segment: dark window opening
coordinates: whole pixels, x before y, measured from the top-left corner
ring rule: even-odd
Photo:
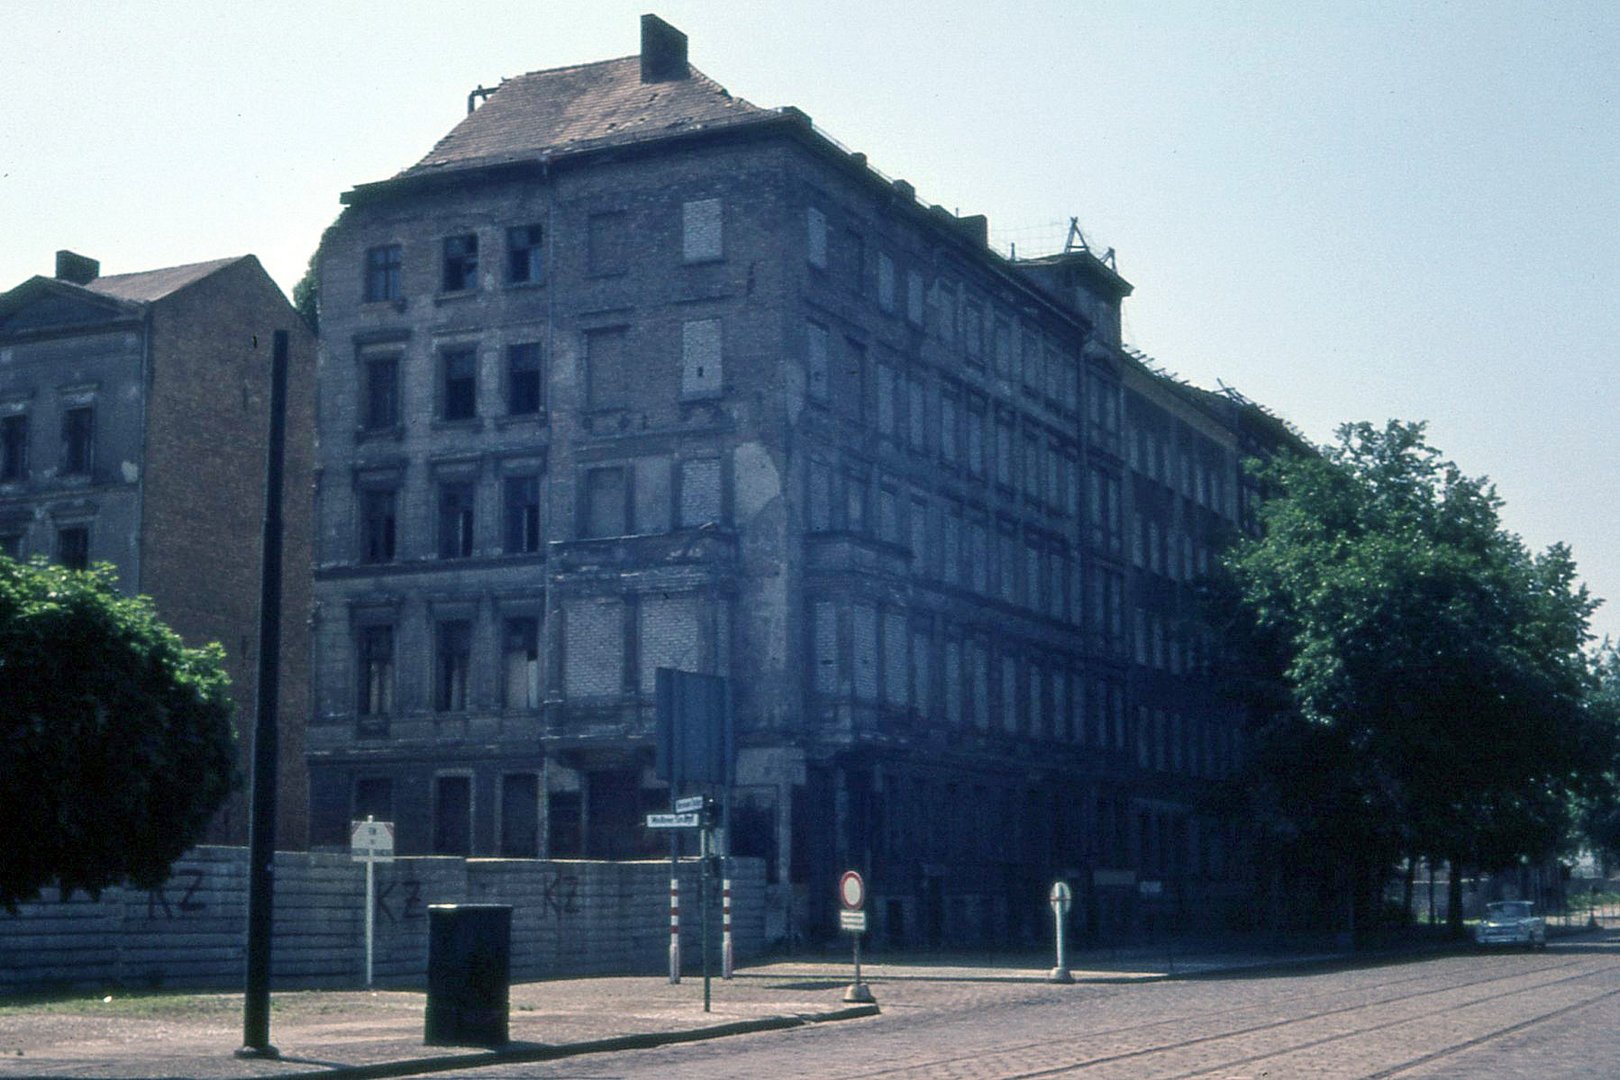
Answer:
[[[20,559],[23,537],[22,532],[0,533],[0,554],[12,559]]]
[[[505,550],[508,554],[535,553],[540,550],[540,487],[538,475],[508,477],[505,481]]]
[[[68,475],[84,475],[92,472],[94,439],[94,412],[91,406],[80,406],[67,409],[63,415],[62,428],[63,448],[62,473]]]
[[[399,423],[399,384],[398,377],[399,357],[394,355],[369,358],[365,364],[365,408],[363,425],[365,430],[374,431],[391,429]]]
[[[362,540],[361,561],[367,563],[380,563],[391,562],[396,556],[397,492],[391,490],[367,490],[362,493]]]
[[[57,536],[57,562],[69,570],[85,570],[89,564],[89,528],[85,526],[71,526],[59,529]]]
[[[466,420],[476,417],[477,358],[475,349],[467,348],[447,351],[441,356],[442,372],[442,389],[441,402],[442,418],[446,420]]]
[[[471,855],[471,789],[470,778],[463,776],[443,776],[436,778],[434,792],[434,853],[440,855]]]
[[[507,229],[507,281],[512,284],[537,283],[544,279],[543,231],[540,225],[528,225]]]
[[[539,853],[538,778],[534,773],[505,774],[502,778],[501,799],[501,832],[500,855],[509,858],[536,858]]]
[[[366,302],[374,302],[396,300],[402,296],[401,278],[402,274],[402,256],[400,244],[370,248],[366,254],[366,271],[364,295]]]
[[[377,821],[393,821],[392,781],[388,778],[360,778],[355,783],[353,803],[353,820],[364,821],[369,817]]]
[[[393,626],[365,626],[360,633],[359,647],[357,713],[362,716],[388,716],[393,710]]]
[[[438,554],[441,559],[470,557],[473,552],[474,526],[474,486],[467,482],[441,484],[439,504]]]
[[[458,712],[466,710],[471,647],[471,624],[464,620],[453,620],[440,623],[437,628],[435,675],[435,710],[442,712]]]
[[[466,291],[477,287],[478,255],[478,241],[475,233],[446,237],[443,243],[442,292]]]
[[[525,343],[509,346],[507,352],[507,402],[509,415],[530,415],[538,413],[542,407],[542,388],[540,347],[538,343]]]
[[[5,417],[0,423],[0,482],[11,482],[23,480],[27,475],[28,421],[27,414],[18,414]]]
[[[540,678],[538,620],[533,617],[514,617],[506,620],[503,630],[503,704],[508,709],[534,709],[539,707]]]

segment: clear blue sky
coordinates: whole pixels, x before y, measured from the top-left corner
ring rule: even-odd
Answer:
[[[989,215],[994,235],[1028,251],[1062,242],[1062,223],[1076,215],[1095,245],[1117,247],[1120,269],[1138,289],[1126,306],[1130,341],[1194,383],[1235,385],[1323,442],[1343,420],[1428,419],[1433,440],[1469,473],[1490,475],[1507,501],[1506,522],[1536,548],[1567,541],[1594,593],[1612,598],[1593,625],[1620,638],[1620,401],[1614,368],[1620,349],[1620,6],[1613,3],[903,3],[837,0],[790,6],[696,0],[460,3],[11,2],[0,9],[0,288],[49,271],[59,246],[95,256],[108,274],[253,252],[289,292],[345,189],[412,164],[464,114],[467,91],[506,75],[636,53],[639,13],[652,9],[690,35],[692,62],[738,95],[764,106],[797,104],[840,141],[948,208]]]

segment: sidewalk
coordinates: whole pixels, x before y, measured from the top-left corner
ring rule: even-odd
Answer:
[[[1023,954],[998,957],[947,955],[890,959],[863,964],[863,978],[872,983],[879,1005],[849,1006],[841,998],[851,976],[850,963],[823,957],[770,962],[739,970],[736,979],[712,983],[712,1012],[704,1013],[702,976],[689,975],[677,986],[655,976],[565,979],[514,985],[510,995],[510,1045],[500,1050],[425,1046],[422,1041],[425,994],[415,991],[287,991],[272,996],[271,1039],[283,1056],[278,1060],[236,1059],[242,1031],[242,994],[112,992],[110,998],[85,994],[17,1004],[0,999],[0,1080],[29,1076],[255,1078],[318,1074],[327,1078],[396,1076],[511,1061],[537,1061],[879,1015],[886,985],[924,999],[972,984],[1045,982],[1052,958]],[[1120,949],[1077,954],[1069,961],[1077,983],[1122,983],[1333,959],[1335,954],[1194,952],[1179,956],[1162,949]]]

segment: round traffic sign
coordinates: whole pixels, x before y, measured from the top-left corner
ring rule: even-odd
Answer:
[[[1061,913],[1066,914],[1070,908],[1072,900],[1072,892],[1070,886],[1065,881],[1058,881],[1053,884],[1049,894],[1049,903]]]
[[[851,870],[843,873],[840,879],[838,892],[841,905],[845,910],[861,910],[864,904],[865,892],[864,883],[858,872]]]

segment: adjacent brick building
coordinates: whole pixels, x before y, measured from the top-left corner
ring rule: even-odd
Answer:
[[[233,688],[244,776],[255,716],[261,540],[272,340],[276,330],[290,334],[278,843],[283,848],[302,848],[308,827],[302,731],[308,710],[309,486],[313,448],[314,337],[252,255],[102,278],[96,260],[60,251],[55,277],[34,277],[0,296],[0,551],[17,558],[46,557],[73,566],[112,563],[123,592],[152,596],[160,616],[190,644],[222,643]],[[216,843],[246,840],[246,795],[233,798],[210,831]]]
[[[1197,812],[1197,797],[1240,754],[1240,726],[1212,697],[1190,586],[1244,511],[1238,454],[1248,435],[1272,430],[1252,405],[1164,379],[1121,347],[1120,305],[1132,286],[1088,250],[1013,262],[988,247],[986,222],[929,206],[821,133],[799,110],[754,107],[688,66],[684,35],[647,16],[640,56],[522,75],[469,98],[470,114],[413,168],[354,190],[320,250],[321,348],[313,715],[309,732],[312,842],[340,845],[351,817],[393,818],[403,852],[612,857],[660,853],[641,816],[669,802],[652,769],[653,674],[660,665],[732,677],[741,750],[730,810],[733,850],[767,859],[776,932],[830,934],[836,872],[852,865],[868,874],[876,932],[887,942],[1001,942],[1043,934],[1045,889],[1055,875],[1073,879],[1086,926],[1105,935],[1219,912],[1208,900],[1236,896],[1247,872],[1240,838]]]

